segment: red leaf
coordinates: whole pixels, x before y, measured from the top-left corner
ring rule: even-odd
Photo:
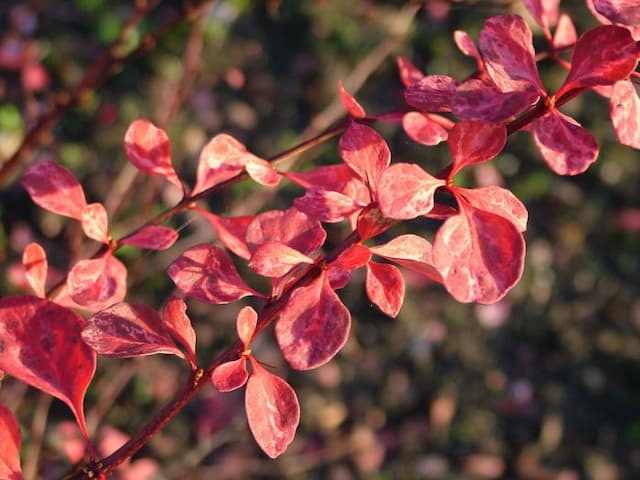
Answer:
[[[368,297],[372,302],[379,307],[381,311],[392,318],[396,317],[402,306],[405,290],[404,280],[401,273],[398,268],[392,265],[378,263],[371,261],[367,263],[366,274],[366,289]]]
[[[249,427],[256,441],[263,451],[271,458],[276,458],[285,451],[289,444],[293,441],[300,417],[300,407],[294,390],[281,378],[268,372],[256,361],[250,357],[253,369],[252,373],[247,383],[245,398],[245,405]]]
[[[82,334],[83,340],[100,355],[118,358],[126,358],[150,355],[158,353],[172,354],[182,358],[186,358],[182,351],[177,348],[163,322],[157,312],[146,305],[138,304],[131,304],[123,302],[111,306],[95,314],[89,318]]]
[[[352,118],[366,118],[366,113],[364,109],[350,93],[346,91],[343,85],[342,81],[339,81],[338,86],[339,93],[341,102],[345,109]]]
[[[539,78],[532,40],[532,33],[525,21],[519,15],[502,15],[488,18],[479,34],[479,48],[482,53],[487,71],[500,90],[504,92],[534,90],[538,93],[544,95],[545,90]]]
[[[90,238],[102,243],[109,243],[108,226],[108,218],[107,213],[103,205],[99,203],[93,203],[86,206],[83,211],[81,220],[84,233]]]
[[[368,247],[356,244],[343,251],[334,261],[330,262],[327,272],[331,288],[336,289],[344,288],[348,282],[352,271],[367,264],[371,257],[371,253]]]
[[[25,249],[22,256],[22,263],[25,269],[27,281],[37,296],[43,298],[45,297],[45,288],[48,266],[46,254],[41,246],[36,243],[30,243]]]
[[[34,203],[47,210],[65,216],[81,220],[83,211],[87,205],[83,189],[71,171],[50,160],[45,160],[32,164],[25,172],[21,181],[22,186],[26,189]]]
[[[236,328],[239,339],[242,341],[245,349],[248,349],[256,329],[258,316],[255,310],[250,305],[242,308],[238,315],[236,323]]]
[[[206,218],[215,230],[219,241],[236,255],[247,260],[252,256],[245,239],[249,224],[254,220],[255,216],[223,217],[219,216],[197,207],[196,206],[195,211]]]
[[[275,328],[276,337],[282,353],[292,367],[299,370],[308,370],[322,365],[330,360],[342,347],[346,342],[350,329],[351,319],[349,311],[342,303],[330,286],[324,270],[320,275],[309,284],[296,288],[292,293],[280,316]]]
[[[631,26],[640,25],[640,5],[638,5],[637,0],[594,0],[594,6],[597,11],[613,23],[618,23]]]
[[[313,188],[311,188],[306,191],[304,196],[294,199],[294,205],[296,208],[310,217],[326,223],[334,223],[342,221],[363,208],[365,205],[359,203],[351,197],[335,191]]]
[[[223,250],[213,245],[205,244],[198,244],[186,250],[168,267],[167,272],[177,286],[184,294],[201,301],[216,304],[230,303],[246,296],[253,295],[263,297],[260,293],[247,286],[241,278],[228,254]]]
[[[13,296],[0,299],[0,370],[20,380],[61,400],[71,408],[83,435],[88,442],[88,437],[83,410],[83,401],[85,393],[95,373],[96,357],[92,349],[81,340],[81,332],[85,322],[78,314],[50,301],[27,296]]]
[[[8,480],[18,480],[22,479],[22,474],[20,462],[21,435],[19,425],[14,415],[4,404],[0,403],[0,445],[2,445],[2,449],[0,449],[0,478],[5,478]]]
[[[101,257],[94,259],[81,260],[73,266],[67,278],[67,286],[71,300],[84,307],[96,311],[123,300],[126,294],[126,285],[127,271],[125,266],[109,251]]]
[[[195,365],[197,362],[195,353],[196,345],[196,334],[186,313],[186,304],[179,296],[171,295],[162,310],[162,321],[169,330],[170,335],[181,344],[187,351],[189,357]]]
[[[543,29],[547,38],[551,38],[550,31],[550,27],[554,26],[558,21],[559,7],[560,0],[525,0],[525,5],[536,21]]]
[[[398,264],[404,267],[422,274],[438,282],[443,282],[439,273],[433,265],[432,250],[431,244],[426,240],[416,235],[410,234],[401,235],[382,245],[370,247],[370,251],[374,254],[393,261]]]
[[[557,49],[561,49],[573,45],[577,39],[577,33],[572,20],[567,14],[561,14],[553,37],[553,46]]]
[[[145,249],[154,250],[164,250],[171,247],[179,237],[178,232],[170,227],[154,225],[149,225],[130,235],[120,240],[120,244],[126,244]]]
[[[503,188],[495,186],[490,186],[481,188],[467,189],[456,187],[456,194],[462,196],[470,204],[475,208],[496,214],[509,220],[521,233],[526,230],[528,215],[526,208],[511,192]]]
[[[433,261],[443,278],[446,288],[455,299],[462,302],[494,303],[501,299],[517,282],[521,277],[524,265],[525,243],[521,233],[517,229],[512,222],[503,217],[474,207],[458,196],[460,214],[446,220],[437,232],[433,248]]]
[[[280,175],[272,165],[265,160],[256,157],[247,162],[245,168],[249,176],[256,182],[262,185],[270,187],[276,186],[280,180]]]
[[[310,255],[322,246],[326,237],[326,233],[318,220],[309,217],[295,208],[290,208],[285,211],[268,211],[256,216],[247,229],[246,241],[252,253],[261,245],[268,242],[280,242],[306,255]]]
[[[397,64],[402,83],[407,87],[416,82],[422,79],[424,76],[420,70],[410,61],[406,57],[398,56],[397,59]]]
[[[390,228],[395,222],[391,219],[385,217],[381,210],[374,203],[360,212],[357,218],[356,229],[360,237],[361,242],[373,237],[381,234]]]
[[[615,131],[620,142],[625,145],[638,149],[640,149],[640,99],[633,83],[629,80],[618,81],[614,86],[610,104],[610,115]]]
[[[249,263],[249,267],[257,273],[269,277],[280,277],[287,274],[294,267],[302,263],[313,264],[313,259],[284,244],[277,242],[268,242],[258,247],[254,252]]]
[[[465,32],[460,30],[456,30],[453,35],[454,41],[459,49],[464,55],[469,56],[475,59],[479,72],[485,72],[484,63],[479,52],[470,36]]]
[[[147,120],[141,119],[131,123],[125,135],[125,142],[124,146],[125,152],[130,161],[140,170],[148,174],[156,175],[164,177],[183,191],[183,187],[171,163],[170,148],[169,140],[165,131]]]
[[[409,112],[402,117],[402,124],[405,131],[410,138],[419,143],[430,146],[435,145],[447,139],[448,135],[447,130],[442,127],[440,123],[432,119],[430,114],[426,114],[415,112]]]
[[[417,165],[405,163],[397,163],[388,168],[381,178],[378,190],[378,197],[380,208],[386,217],[397,219],[410,219],[427,213],[434,206],[434,195],[437,188],[444,185],[444,180],[438,179],[430,175]]]
[[[424,77],[419,81],[412,84],[405,91],[405,99],[408,104],[424,112],[444,112],[451,111],[452,99],[458,82],[451,77],[443,75],[429,75]]]
[[[506,122],[525,110],[538,99],[538,94],[529,90],[523,91],[501,92],[495,85],[476,79],[472,79],[464,82],[457,87],[453,101],[453,113],[460,118],[493,122]]]
[[[594,137],[574,120],[555,109],[551,109],[548,113],[533,122],[533,132],[535,141],[548,166],[556,173],[560,175],[575,175],[586,171],[590,164],[596,160],[599,149]]]
[[[556,94],[556,98],[560,98],[574,89],[585,87],[592,87],[600,85],[609,85],[624,79],[636,68],[639,50],[628,29],[619,26],[609,25],[600,25],[586,32],[578,38],[573,52],[570,72],[562,85]]]
[[[388,167],[391,157],[389,148],[383,137],[370,127],[353,122],[339,140],[338,148],[341,156],[345,163],[351,168],[364,180],[368,183],[371,188],[375,189],[384,169]]]
[[[243,386],[247,382],[249,375],[246,365],[246,357],[243,356],[236,360],[223,363],[215,368],[211,375],[211,380],[215,388],[221,392],[229,392],[237,389]]]
[[[469,120],[457,123],[449,133],[448,145],[452,155],[453,165],[449,178],[453,178],[458,171],[469,165],[479,163],[490,160],[500,153],[504,147],[506,142],[506,129],[504,124],[491,123],[478,121]]]

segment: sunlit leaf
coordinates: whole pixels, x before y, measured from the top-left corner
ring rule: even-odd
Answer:
[[[48,266],[46,254],[41,246],[36,243],[29,243],[25,249],[22,256],[22,263],[24,267],[27,280],[36,295],[41,298],[45,298],[45,288]]]
[[[181,344],[186,350],[191,360],[195,363],[196,359],[195,353],[196,347],[196,334],[186,313],[186,304],[180,297],[173,295],[168,299],[161,312],[162,321],[169,330],[170,335]]]
[[[70,271],[66,282],[70,297],[78,304],[88,309],[96,311],[123,300],[126,294],[127,269],[109,250],[99,258],[82,260],[75,264]]]
[[[302,263],[313,264],[313,259],[284,244],[277,242],[267,242],[256,249],[253,254],[249,263],[249,267],[257,273],[269,277],[279,277],[285,275],[294,267]]]
[[[306,189],[304,196],[296,198],[294,202],[295,207],[310,217],[325,223],[334,223],[342,221],[361,209],[365,206],[359,203],[351,197],[335,191],[314,188]]]
[[[503,124],[469,120],[457,123],[449,133],[448,145],[452,155],[453,165],[450,177],[451,178],[460,170],[469,165],[483,162],[491,159],[498,155],[504,147],[506,142],[506,128]]]
[[[558,22],[559,8],[560,0],[525,0],[524,3],[526,7],[532,15],[536,21],[543,29],[547,38],[551,38],[550,31],[550,27],[554,26]]]
[[[350,93],[346,91],[341,80],[338,84],[339,95],[341,102],[343,106],[349,115],[354,118],[366,118],[366,113],[364,109]]]
[[[14,415],[5,405],[0,402],[0,444],[2,447],[0,450],[0,478],[5,478],[8,480],[22,480],[22,475],[20,460],[21,436],[18,422]]]
[[[422,274],[438,282],[442,282],[442,278],[434,266],[432,255],[432,246],[428,241],[423,238],[413,234],[406,234],[394,238],[385,244],[370,247],[370,251],[374,254],[383,257],[396,263],[404,267]]]
[[[408,104],[424,112],[444,112],[451,111],[452,107],[452,99],[458,82],[451,77],[443,75],[429,75],[424,77],[420,80],[410,85],[405,91],[405,99]]]
[[[617,137],[622,144],[638,149],[640,149],[640,99],[633,83],[629,80],[618,81],[614,86],[613,93],[610,102],[610,115]]]
[[[448,133],[446,129],[438,122],[433,119],[431,114],[427,114],[416,112],[407,112],[402,119],[402,124],[405,131],[410,138],[417,142],[430,146],[435,145],[447,139]]]
[[[248,379],[249,375],[246,365],[247,359],[243,356],[240,358],[233,361],[223,363],[215,368],[211,375],[211,380],[214,387],[221,392],[229,392],[237,389],[245,385]]]
[[[139,230],[132,235],[126,237],[121,240],[120,243],[134,246],[145,249],[154,250],[164,250],[171,247],[179,237],[178,232],[172,228],[158,225],[148,225]]]
[[[86,206],[83,211],[81,220],[84,233],[90,238],[102,243],[109,243],[108,226],[108,220],[107,213],[103,205],[99,203],[93,203]]]
[[[345,163],[351,168],[375,190],[380,177],[385,168],[389,165],[391,158],[389,147],[383,137],[371,127],[353,122],[341,137],[339,141],[338,148],[340,154]]]
[[[402,306],[405,290],[405,284],[401,273],[398,268],[392,265],[379,263],[371,261],[366,264],[366,289],[368,297],[372,303],[379,307],[381,311],[392,318],[396,317]]]
[[[528,213],[523,203],[518,199],[509,190],[496,186],[488,186],[479,188],[467,189],[456,187],[456,194],[463,196],[468,203],[477,209],[487,211],[503,217],[511,221],[518,230],[522,232],[526,231],[528,217]]]
[[[379,184],[378,197],[380,208],[386,217],[397,219],[410,219],[427,213],[434,206],[434,195],[437,188],[444,185],[444,181],[433,177],[417,165],[405,163],[396,163],[387,169],[384,173]]]

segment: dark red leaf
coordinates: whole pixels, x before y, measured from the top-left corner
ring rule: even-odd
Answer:
[[[257,313],[251,306],[245,306],[240,311],[237,317],[236,325],[237,335],[242,342],[245,349],[248,349],[253,338],[256,329],[258,317]]]
[[[0,444],[2,447],[0,450],[0,478],[11,480],[22,480],[22,474],[20,460],[21,437],[19,425],[14,415],[5,405],[0,402]]]
[[[424,77],[419,81],[412,84],[405,91],[405,99],[408,104],[424,112],[444,112],[451,111],[452,107],[452,99],[458,82],[451,77],[443,75],[429,75]]]
[[[287,274],[294,267],[302,263],[313,264],[313,259],[284,244],[277,242],[267,242],[256,249],[253,254],[249,263],[249,267],[257,273],[269,277],[280,277]]]
[[[630,80],[623,80],[618,82],[614,85],[613,92],[610,102],[610,115],[615,131],[620,142],[625,145],[638,149],[640,149],[640,99],[636,90],[633,84]]]
[[[32,164],[25,172],[21,181],[22,186],[26,189],[34,203],[45,209],[60,215],[82,220],[82,215],[87,204],[83,190],[73,173],[52,160],[45,160]]]
[[[350,93],[346,91],[343,85],[342,81],[339,81],[338,86],[339,93],[341,102],[348,114],[353,118],[366,118],[366,113],[364,109]]]
[[[448,133],[446,129],[438,122],[431,118],[432,114],[427,114],[415,112],[409,112],[403,116],[402,121],[403,128],[409,137],[415,141],[430,146],[435,145],[447,139]]]
[[[611,25],[602,25],[589,30],[579,37],[573,52],[570,72],[555,96],[559,99],[564,95],[575,89],[585,87],[592,87],[600,85],[609,85],[626,78],[637,66],[639,49],[627,28]]]
[[[296,288],[292,293],[280,316],[275,328],[276,337],[282,353],[292,367],[299,370],[308,370],[322,365],[330,360],[342,347],[346,341],[349,333],[351,322],[350,313],[330,286],[325,270],[318,277],[309,284]]]
[[[453,100],[453,113],[457,116],[464,119],[494,122],[506,122],[525,110],[538,99],[538,94],[530,90],[521,91],[501,92],[495,85],[476,79],[472,79],[464,82],[457,87]]]
[[[449,178],[453,178],[457,172],[466,166],[490,160],[499,154],[505,146],[506,140],[506,129],[504,124],[468,120],[456,124],[449,133],[448,145],[452,155],[453,165]]]
[[[198,244],[186,250],[168,267],[167,272],[177,286],[184,294],[201,301],[216,304],[230,303],[249,295],[264,296],[245,284],[228,254],[220,248],[209,244]]]
[[[229,392],[238,389],[247,383],[249,375],[246,365],[246,357],[243,356],[236,360],[223,363],[214,369],[211,375],[211,380],[215,388],[221,392]]]
[[[467,189],[456,187],[456,194],[463,196],[466,201],[475,208],[496,214],[509,220],[521,233],[526,230],[528,215],[526,208],[511,192],[503,188],[495,186],[490,186],[481,188]]]
[[[88,435],[83,410],[83,401],[85,393],[95,373],[96,361],[95,352],[82,341],[81,334],[85,321],[76,313],[50,301],[27,296],[12,296],[0,298],[0,369],[10,375],[61,400],[71,408],[83,435],[88,442]]]
[[[130,161],[140,170],[146,173],[164,177],[183,191],[183,187],[171,163],[169,138],[163,129],[157,127],[147,120],[141,119],[131,123],[125,135],[125,142],[124,146],[125,152]]]
[[[159,353],[172,354],[185,359],[184,353],[176,346],[159,314],[148,306],[140,304],[131,304],[122,302],[111,306],[95,314],[89,318],[82,334],[83,340],[100,355],[118,358],[126,358],[150,355]]]
[[[590,164],[596,160],[599,149],[594,137],[574,120],[555,109],[551,109],[548,113],[533,122],[533,132],[535,141],[543,157],[551,170],[560,175],[575,175],[586,171]]]
[[[326,223],[334,223],[342,221],[361,209],[365,206],[359,203],[351,197],[335,191],[313,188],[311,188],[306,191],[304,196],[294,199],[294,205],[296,208],[310,217]]]
[[[525,243],[522,235],[512,222],[501,216],[474,207],[458,196],[460,214],[446,220],[437,232],[433,248],[433,261],[443,278],[444,284],[451,295],[460,302],[494,303],[503,297],[517,282],[521,277],[524,265]]]
[[[442,278],[434,266],[432,255],[432,246],[428,241],[416,235],[410,234],[401,235],[382,245],[370,247],[370,251],[374,254],[385,258],[391,260],[404,267],[422,274],[438,282],[442,282]]]
[[[196,206],[195,211],[206,218],[215,230],[219,241],[236,255],[247,260],[252,256],[246,241],[246,235],[249,224],[254,220],[255,216],[223,217],[219,216],[197,207]]]
[[[353,122],[341,137],[339,141],[338,148],[341,156],[345,163],[357,173],[362,179],[366,181],[371,188],[375,190],[381,175],[385,168],[389,165],[391,158],[389,147],[383,137],[371,127]]]
[[[406,57],[398,56],[397,59],[397,64],[402,83],[407,87],[416,82],[422,79],[424,76],[420,70],[410,61]]]
[[[22,263],[25,269],[26,278],[29,284],[37,296],[43,298],[45,297],[45,288],[48,266],[46,254],[41,246],[36,243],[30,243],[25,249],[22,256]]]
[[[444,180],[438,179],[430,175],[417,165],[405,163],[397,163],[388,168],[384,173],[380,181],[378,191],[378,197],[380,208],[384,215],[389,218],[400,219],[410,219],[427,213],[434,206],[434,195],[437,188],[444,185]]]
[[[84,233],[90,238],[102,243],[109,243],[108,226],[108,218],[107,213],[103,205],[99,203],[93,203],[88,205],[87,205],[83,211],[81,220]]]
[[[122,239],[120,243],[134,246],[145,249],[154,250],[164,250],[171,247],[179,237],[178,232],[172,228],[164,226],[154,225],[150,225],[145,227],[144,227],[133,234]]]
[[[164,324],[168,329],[172,337],[176,340],[186,349],[188,356],[195,365],[197,362],[195,353],[196,347],[196,334],[186,313],[186,304],[179,296],[171,295],[162,310],[162,320]]]
[[[382,312],[391,317],[395,318],[401,309],[404,297],[405,289],[404,280],[401,273],[398,268],[392,265],[379,263],[371,261],[367,263],[366,274],[366,289],[369,300],[379,307]]]
[[[67,286],[69,294],[73,301],[87,309],[96,311],[123,300],[126,294],[126,285],[127,271],[124,265],[109,251],[102,256],[96,259],[81,260],[73,266],[67,278]]]
[[[612,22],[632,26],[636,26],[640,25],[640,6],[636,0],[593,0],[595,10]]]
[[[289,444],[293,441],[300,417],[300,407],[294,390],[281,378],[268,372],[256,361],[250,358],[253,370],[247,383],[245,398],[245,405],[249,427],[256,441],[263,451],[271,458],[276,458],[285,451]]]

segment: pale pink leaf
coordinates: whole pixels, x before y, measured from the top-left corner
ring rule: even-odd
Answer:
[[[519,15],[502,15],[489,18],[485,23],[479,35],[479,48],[482,54],[487,71],[500,90],[505,92],[514,91],[534,90],[538,93],[544,95],[546,91],[539,78],[532,40],[532,33],[525,21]]]
[[[577,39],[577,32],[570,16],[566,14],[561,14],[559,18],[557,26],[555,30],[552,43],[554,48],[561,49],[573,45]]]
[[[38,297],[43,298],[45,297],[45,288],[48,266],[46,254],[41,246],[36,243],[29,243],[25,249],[22,256],[22,263],[24,267],[27,281]]]
[[[84,210],[87,205],[83,189],[71,171],[50,160],[42,160],[31,165],[25,172],[21,181],[22,186],[26,189],[34,203],[45,209],[58,214],[80,220]]]
[[[246,367],[246,358],[243,356],[236,360],[223,363],[215,368],[211,375],[211,380],[214,387],[221,392],[229,392],[237,389],[245,385],[249,377],[248,371]]]
[[[326,363],[344,346],[350,330],[351,320],[349,311],[342,303],[330,285],[325,270],[319,276],[308,284],[296,288],[291,294],[277,321],[275,329],[276,337],[281,350],[285,358],[294,369],[301,370],[306,370],[318,367]]]
[[[172,337],[177,341],[186,349],[189,358],[194,364],[197,363],[195,351],[196,349],[196,334],[189,318],[186,312],[186,304],[181,298],[175,295],[171,295],[164,306],[161,313],[162,320],[164,324],[168,329]]]
[[[410,219],[427,213],[434,206],[434,195],[437,188],[445,184],[444,180],[433,177],[417,165],[405,163],[397,163],[388,168],[384,173],[380,181],[378,192],[379,205],[381,210],[386,217],[396,219]]]
[[[560,0],[525,0],[525,5],[536,21],[543,29],[547,38],[550,38],[550,27],[554,26],[558,21],[559,7]]]
[[[417,112],[407,112],[402,119],[402,124],[405,131],[410,138],[419,143],[430,146],[435,145],[447,139],[448,133],[446,129],[438,122],[432,119],[430,114],[426,114]]]
[[[208,244],[199,244],[187,249],[168,267],[167,272],[176,285],[184,294],[201,301],[216,304],[224,304],[233,302],[247,296],[253,295],[262,297],[263,295],[247,286],[240,276],[229,255],[221,248]]]
[[[379,307],[382,312],[391,317],[395,318],[401,309],[404,297],[405,289],[405,284],[401,273],[398,268],[392,265],[379,263],[371,261],[366,265],[366,289],[368,297],[372,303]]]
[[[137,231],[135,233],[120,240],[120,244],[126,244],[145,249],[154,250],[165,250],[171,247],[179,237],[178,232],[172,228],[158,225],[148,225]]]
[[[381,175],[385,168],[389,165],[391,158],[389,147],[383,137],[371,127],[353,122],[341,137],[339,141],[338,148],[341,156],[345,163],[357,173],[362,179],[366,181],[371,188],[375,189]]]
[[[627,28],[611,25],[602,25],[589,30],[578,38],[573,52],[570,72],[555,96],[559,99],[575,89],[579,88],[609,85],[624,79],[637,67],[639,49]]]
[[[429,75],[414,83],[407,88],[404,93],[406,102],[421,111],[426,112],[447,112],[452,110],[452,101],[458,82],[451,77],[443,75]]]
[[[346,91],[343,85],[342,81],[339,81],[338,86],[340,101],[350,117],[355,118],[366,118],[366,113],[364,109],[350,93]]]
[[[614,85],[613,92],[610,102],[610,114],[613,126],[619,141],[623,144],[640,150],[640,99],[633,83],[629,80],[623,80],[618,82]]]
[[[509,220],[521,233],[526,230],[528,218],[528,213],[523,203],[508,190],[497,186],[489,186],[480,188],[468,189],[456,187],[456,194],[463,197],[471,205],[475,208],[493,213]]]
[[[182,351],[176,346],[159,314],[151,308],[142,304],[131,304],[123,302],[111,306],[95,314],[88,319],[82,334],[83,340],[100,355],[118,358],[126,358],[150,355],[159,353],[176,355],[181,358],[186,358]]]
[[[67,278],[67,286],[69,294],[73,301],[87,309],[96,311],[123,300],[126,294],[127,269],[110,251],[96,259],[81,260],[73,266]]]
[[[94,351],[82,341],[81,332],[85,324],[84,319],[72,311],[50,301],[27,296],[9,296],[0,299],[0,370],[15,378],[59,399],[68,405],[73,412],[84,438],[89,440],[83,410],[83,400],[88,387],[94,375],[96,366],[96,356]]]
[[[196,207],[194,210],[205,218],[212,226],[216,232],[218,239],[221,243],[235,254],[240,257],[248,260],[252,256],[246,241],[246,235],[249,224],[254,220],[254,216],[225,217],[219,216],[200,208]]]
[[[636,26],[640,25],[640,5],[637,0],[595,0],[593,1],[596,11],[612,22],[632,26]]]
[[[304,196],[294,199],[294,205],[296,208],[310,217],[326,223],[334,223],[342,221],[361,209],[366,206],[359,203],[351,197],[335,191],[326,190],[314,188],[311,188],[306,191]]]
[[[420,80],[424,77],[423,73],[409,60],[403,56],[397,56],[397,64],[401,80],[405,87],[407,87],[416,82]]]
[[[0,444],[2,447],[0,450],[0,478],[11,480],[22,480],[22,474],[20,460],[21,437],[19,424],[15,416],[5,405],[0,402]]]
[[[273,187],[279,183],[280,179],[280,175],[272,165],[265,160],[255,157],[257,158],[250,159],[245,166],[245,169],[250,177],[256,182],[264,186]]]
[[[254,252],[249,263],[249,267],[257,273],[264,276],[271,277],[279,277],[287,274],[294,267],[302,263],[313,264],[313,259],[284,244],[277,242],[268,242],[259,246]]]
[[[258,318],[257,312],[251,306],[244,306],[238,314],[236,324],[237,335],[242,342],[245,349],[248,349],[256,329]]]
[[[410,234],[405,234],[394,238],[386,244],[370,247],[370,251],[374,254],[383,257],[411,270],[422,274],[438,282],[442,282],[442,278],[433,265],[432,250],[432,245],[425,239],[416,235]]]
[[[484,63],[477,48],[476,47],[471,37],[464,31],[460,30],[456,30],[453,35],[454,41],[459,49],[464,55],[469,56],[475,59],[477,64],[478,70],[483,73],[484,69]]]
[[[245,398],[245,405],[249,427],[256,441],[262,450],[271,458],[275,458],[282,454],[293,440],[300,418],[300,407],[294,390],[281,378],[268,372],[256,361],[251,358],[253,370],[247,383]]]
[[[458,171],[465,167],[470,165],[487,161],[498,155],[502,150],[506,143],[506,129],[504,125],[505,124],[469,120],[457,123],[449,133],[448,145],[452,155],[453,165],[449,178],[453,178]]]
[[[524,265],[525,243],[522,235],[511,221],[499,215],[475,208],[458,197],[460,214],[450,218],[439,228],[433,246],[433,260],[443,279],[445,287],[456,300],[464,302],[494,303],[501,299],[517,282],[521,277]]]
[[[597,159],[599,149],[594,137],[574,120],[553,108],[546,114],[533,122],[533,129],[534,139],[544,159],[552,171],[560,175],[574,175],[584,172]]]
[[[470,79],[459,85],[456,89],[452,105],[453,113],[460,118],[472,120],[479,120],[493,122],[506,122],[524,111],[539,98],[538,94],[530,90],[505,92],[500,91],[495,85],[476,79]]]
[[[124,146],[125,152],[129,160],[140,170],[146,173],[163,177],[183,191],[183,186],[174,169],[171,162],[169,139],[165,131],[147,120],[141,119],[131,123],[125,135]]]
[[[108,224],[108,220],[107,213],[103,205],[99,203],[92,203],[87,205],[83,211],[81,220],[84,233],[90,238],[102,243],[109,243]]]

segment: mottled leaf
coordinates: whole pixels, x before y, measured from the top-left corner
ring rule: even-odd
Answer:
[[[551,38],[550,31],[550,27],[554,26],[558,22],[559,8],[560,0],[525,0],[524,2],[526,7],[532,15],[536,21],[543,29],[547,38]]]
[[[168,329],[172,337],[177,341],[186,349],[188,356],[194,364],[197,363],[195,351],[196,349],[196,334],[186,313],[186,304],[179,296],[171,295],[163,308],[161,317],[164,324]]]
[[[326,190],[314,188],[311,188],[306,191],[304,196],[294,199],[294,205],[296,208],[310,217],[325,223],[334,223],[342,221],[361,209],[366,205],[360,204],[351,197],[335,191]]]
[[[366,290],[368,297],[372,303],[379,307],[382,312],[391,317],[395,318],[401,309],[404,297],[405,289],[405,284],[401,273],[398,268],[392,265],[379,263],[371,261],[366,265]]]
[[[254,252],[249,263],[249,267],[257,273],[269,277],[280,277],[287,274],[294,267],[302,263],[313,264],[313,259],[284,244],[277,242],[268,242],[259,246]]]
[[[351,168],[375,190],[380,177],[385,168],[389,165],[391,158],[389,147],[383,137],[371,127],[353,122],[341,137],[339,141],[338,148],[341,156],[345,163]]]
[[[247,260],[252,256],[246,241],[246,235],[249,224],[254,220],[254,216],[225,217],[219,216],[200,208],[196,207],[194,210],[201,215],[205,217],[215,230],[219,241],[236,255]]]
[[[30,286],[38,297],[43,298],[45,297],[45,288],[48,266],[46,254],[41,246],[36,243],[29,243],[25,249],[22,256],[22,263],[25,269],[26,278]]]
[[[433,265],[432,250],[432,245],[425,239],[416,235],[410,234],[406,234],[394,238],[386,244],[370,247],[370,251],[374,254],[383,257],[411,270],[422,274],[438,282],[442,282],[442,278]]]
[[[109,243],[108,226],[108,218],[107,213],[103,205],[99,203],[93,203],[86,206],[83,211],[81,220],[84,233],[90,238],[102,243]]]
[[[273,187],[279,183],[280,179],[280,175],[272,165],[265,160],[256,157],[247,162],[245,169],[250,177],[256,182],[264,186]]]
[[[443,75],[429,75],[424,77],[420,80],[410,85],[405,91],[405,99],[408,104],[424,112],[444,112],[451,111],[452,107],[452,99],[458,82],[451,77]]]
[[[3,404],[0,401],[0,444],[2,447],[0,450],[0,478],[11,480],[22,480],[22,474],[20,460],[21,437],[19,424],[13,413]]]
[[[521,233],[526,230],[528,218],[528,213],[523,203],[508,190],[497,186],[489,186],[480,188],[468,189],[456,187],[456,194],[462,196],[469,204],[478,209],[490,212],[510,220]]]
[[[524,111],[539,98],[538,94],[530,90],[506,92],[501,92],[495,85],[476,79],[470,79],[459,85],[456,89],[452,104],[453,112],[459,118],[492,122],[506,122]]]
[[[221,392],[229,392],[237,389],[246,384],[249,377],[248,371],[246,367],[247,358],[243,356],[236,360],[223,363],[215,368],[211,375],[211,380],[214,387]]]
[[[481,57],[479,52],[470,36],[465,32],[460,30],[456,30],[453,35],[454,41],[459,49],[464,55],[469,56],[475,59],[479,72],[484,72],[484,63]]]
[[[452,155],[453,165],[449,178],[453,178],[458,171],[469,165],[483,162],[491,159],[498,155],[504,147],[506,142],[506,128],[503,124],[469,120],[457,123],[449,133],[448,145]]]
[[[437,121],[433,119],[431,114],[427,114],[416,112],[407,112],[402,119],[402,124],[405,131],[410,138],[419,143],[430,146],[435,145],[447,139],[448,133],[446,129]]]
[[[630,80],[623,80],[618,82],[614,85],[613,92],[610,102],[610,115],[617,137],[622,144],[638,149],[640,149],[640,99],[636,90],[633,84]]]
[[[172,228],[164,226],[154,225],[148,225],[139,230],[132,235],[126,237],[120,240],[120,243],[134,246],[145,249],[154,250],[164,250],[170,248],[176,241],[179,237],[178,232]]]
[[[126,294],[126,285],[127,271],[124,265],[109,251],[97,259],[81,260],[73,266],[67,278],[67,286],[69,294],[73,301],[87,309],[96,311],[123,300]]]
[[[612,22],[632,26],[636,26],[640,25],[640,5],[637,0],[595,0],[593,1],[596,11]]]

